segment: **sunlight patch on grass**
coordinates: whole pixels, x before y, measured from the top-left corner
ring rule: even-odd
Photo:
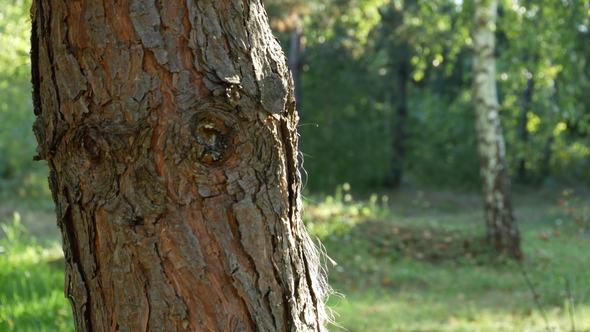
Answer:
[[[369,217],[384,216],[388,214],[388,198],[385,194],[380,197],[376,194],[371,195],[369,199],[365,201],[354,199],[351,193],[351,189],[349,183],[345,183],[341,186],[337,186],[334,196],[329,195],[323,198],[319,204],[314,197],[303,200],[304,208],[303,220],[310,232],[322,239],[332,235],[343,235],[349,232],[357,223]]]

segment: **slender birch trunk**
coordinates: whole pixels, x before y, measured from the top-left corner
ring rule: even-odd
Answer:
[[[493,245],[499,253],[519,259],[522,257],[520,246],[520,236],[513,213],[510,195],[510,183],[506,161],[504,141],[500,122],[496,87],[495,50],[495,38],[494,34],[497,8],[497,2],[488,0],[476,0],[473,34],[474,48],[473,75],[473,97],[476,115],[476,126],[481,164],[480,174],[482,180],[485,203],[485,216],[488,242]]]

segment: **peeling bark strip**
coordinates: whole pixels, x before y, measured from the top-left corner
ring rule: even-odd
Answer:
[[[519,259],[521,259],[520,238],[515,219],[513,215],[510,194],[510,184],[505,157],[505,149],[502,131],[499,117],[495,73],[496,75],[494,48],[494,37],[497,6],[496,1],[486,0],[475,0],[476,7],[473,33],[474,49],[474,59],[473,70],[474,74],[473,89],[473,97],[476,115],[476,125],[481,163],[480,172],[483,184],[483,190],[485,201],[485,216],[488,242],[494,246],[499,253]]]
[[[300,178],[297,167],[297,115],[294,106],[292,81],[284,55],[270,31],[261,1],[254,0],[168,1],[135,0],[113,1],[35,0],[32,7],[32,64],[36,121],[33,128],[39,144],[37,158],[46,160],[50,169],[50,183],[67,261],[65,292],[72,304],[77,331],[322,331],[325,312],[323,301],[328,289],[320,267],[318,255],[300,219]]]

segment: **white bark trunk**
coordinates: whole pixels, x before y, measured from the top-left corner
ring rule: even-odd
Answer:
[[[505,158],[505,149],[499,116],[495,74],[495,54],[494,37],[497,6],[497,1],[475,0],[476,5],[473,34],[474,48],[474,57],[473,68],[474,72],[473,93],[476,116],[476,128],[478,136],[478,144],[481,161],[481,167],[480,172],[483,184],[483,190],[485,201],[485,215],[488,236],[488,240],[500,253],[518,258],[521,258],[519,235],[513,215],[510,197],[510,186]]]

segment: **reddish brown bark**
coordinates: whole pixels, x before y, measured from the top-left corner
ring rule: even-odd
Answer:
[[[72,304],[77,331],[303,331],[323,329],[325,284],[320,272],[318,256],[300,220],[300,180],[296,161],[297,137],[292,81],[283,53],[270,31],[261,2],[253,0],[172,1],[114,1],[36,0],[32,7],[32,64],[36,121],[33,127],[39,143],[37,159],[46,159],[50,169],[50,183],[67,261],[65,291]]]

